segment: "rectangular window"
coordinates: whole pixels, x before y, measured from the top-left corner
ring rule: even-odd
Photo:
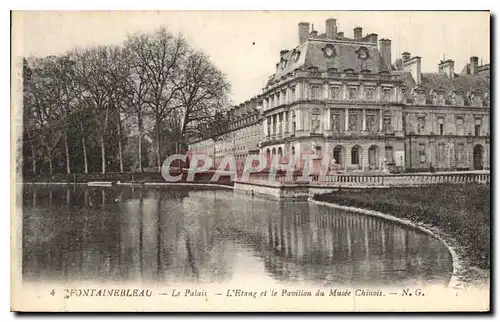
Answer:
[[[358,87],[349,87],[349,100],[357,100],[358,98]]]
[[[390,146],[386,146],[385,149],[385,157],[388,164],[393,164],[394,162],[394,155],[393,148]]]
[[[281,113],[277,115],[279,121],[278,122],[278,134],[282,134],[283,125],[282,127],[283,121],[283,114]]]
[[[319,100],[321,99],[321,95],[320,86],[315,85],[311,87],[312,91],[312,99]]]
[[[437,158],[438,162],[442,162],[445,161],[446,158],[445,145],[444,143],[439,143],[438,145]]]
[[[438,117],[438,131],[439,135],[444,135],[444,118],[440,117],[439,119]]]
[[[458,143],[457,146],[456,154],[456,158],[457,164],[463,164],[465,160],[465,147],[464,143]]]
[[[359,117],[358,113],[354,112],[349,112],[348,129],[349,131],[354,132],[358,132],[359,130],[358,124],[359,118]]]
[[[419,143],[419,162],[421,163],[425,163],[426,161],[425,146],[426,145],[421,143],[420,145]]]
[[[423,134],[425,131],[425,116],[420,116],[418,117],[417,132],[419,134]]]
[[[292,87],[291,90],[291,94],[290,101],[292,102],[296,100],[297,98],[296,99],[296,94],[295,87]]]
[[[333,132],[336,133],[342,132],[342,120],[341,113],[337,113],[332,113],[331,119],[332,129]]]
[[[314,115],[313,114],[311,121],[311,133],[319,133],[320,131],[320,121],[318,116]]]
[[[385,133],[389,133],[393,132],[392,125],[392,115],[391,111],[384,111],[383,116],[383,121],[384,131]]]
[[[389,101],[393,98],[391,97],[392,95],[392,89],[390,88],[384,88],[383,91],[383,100],[385,101]]]
[[[376,129],[376,121],[375,114],[367,114],[366,117],[366,131],[369,132],[377,132]]]
[[[334,100],[341,100],[341,88],[337,86],[333,86],[335,87],[331,87],[330,96],[331,99]]]
[[[365,87],[366,100],[371,101],[375,100],[374,99],[374,88],[372,87],[367,87],[366,89]]]
[[[475,136],[480,136],[481,134],[481,130],[482,120],[480,119],[475,119],[475,123],[474,128]]]
[[[456,120],[456,124],[457,128],[456,131],[457,135],[464,135],[464,122],[463,118],[459,117]]]
[[[359,163],[359,157],[360,151],[358,147],[356,146],[352,148],[351,153],[351,164],[354,165],[358,165]]]
[[[289,132],[289,113],[287,110],[284,115],[284,132],[287,133]]]
[[[313,109],[312,113],[311,114],[311,133],[318,133],[321,131],[320,124],[320,114],[319,109]]]

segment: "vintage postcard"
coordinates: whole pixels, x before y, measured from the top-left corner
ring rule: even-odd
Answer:
[[[491,255],[490,193],[491,123],[490,12],[348,11],[17,11],[12,13],[12,96],[11,311],[240,312],[410,312],[489,311]]]

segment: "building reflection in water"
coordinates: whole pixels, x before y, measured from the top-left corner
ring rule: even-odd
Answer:
[[[225,190],[127,187],[104,188],[68,185],[43,187],[25,186],[23,196],[23,274],[26,279],[159,281],[163,283],[184,282],[223,282],[244,276],[247,269],[278,281],[301,281],[340,285],[406,284],[424,282],[447,283],[452,271],[450,255],[440,242],[420,232],[377,218],[359,215],[311,203],[275,201]]]

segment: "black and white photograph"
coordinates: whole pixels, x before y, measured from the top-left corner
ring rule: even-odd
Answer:
[[[12,142],[11,285],[11,311],[148,312],[419,312],[490,312],[491,244],[491,120],[490,11],[12,11],[12,71],[11,124]]]

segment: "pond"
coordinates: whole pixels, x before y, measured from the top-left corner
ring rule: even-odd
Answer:
[[[452,262],[450,254],[441,242],[419,231],[385,220],[335,209],[307,202],[276,201],[222,189],[171,187],[154,188],[138,187],[89,187],[82,185],[55,186],[24,185],[23,190],[23,279],[31,281],[81,281],[152,282],[166,285],[174,283],[217,283],[247,281],[262,283],[304,283],[312,285],[379,286],[429,283],[447,285],[452,274]]]

